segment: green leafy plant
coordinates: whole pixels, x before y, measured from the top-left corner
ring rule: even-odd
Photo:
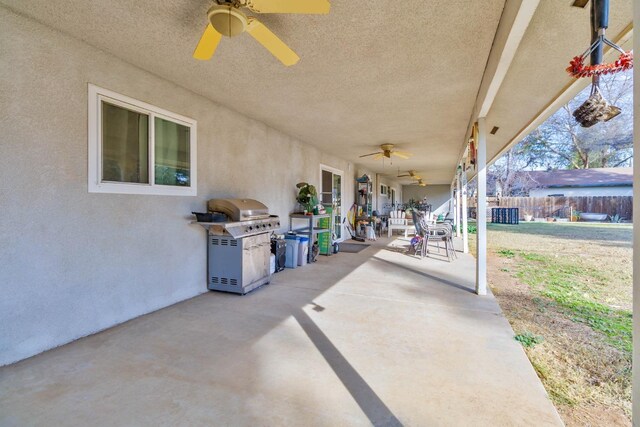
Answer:
[[[477,232],[477,225],[475,224],[468,224],[467,227],[467,232],[470,234],[476,234]]]
[[[610,222],[615,223],[620,223],[625,219],[618,214],[616,214],[612,216],[609,216]]]
[[[515,252],[511,250],[507,249],[502,249],[497,251],[497,253],[501,256],[508,258],[512,258],[515,257]]]
[[[415,210],[417,211],[419,207],[419,203],[414,199],[413,198],[409,199],[405,206],[405,210],[407,214],[407,215],[411,215],[411,213],[414,209]]]
[[[570,217],[571,222],[577,222],[579,219],[581,212],[581,211],[576,210],[572,210],[571,215],[571,219]]]
[[[543,337],[535,335],[530,332],[526,331],[522,333],[515,335],[514,339],[522,344],[524,347],[531,348],[540,343],[543,342]]]
[[[296,186],[299,190],[297,200],[308,212],[312,212],[314,207],[318,204],[317,192],[316,187],[312,185],[305,182],[299,182]]]

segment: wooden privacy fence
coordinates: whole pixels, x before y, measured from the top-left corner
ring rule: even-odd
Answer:
[[[580,212],[599,213],[603,213],[611,216],[618,215],[626,220],[632,220],[633,211],[632,207],[633,203],[633,196],[577,196],[571,197],[555,196],[553,197],[488,197],[488,208],[498,207],[511,208],[519,208],[519,213],[520,219],[523,219],[525,214],[533,215],[536,218],[556,217],[563,218],[569,218],[571,210]],[[469,199],[469,207],[475,211],[477,201],[475,199]]]

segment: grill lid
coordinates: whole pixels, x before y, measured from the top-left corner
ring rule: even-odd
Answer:
[[[269,218],[268,208],[260,202],[252,199],[211,199],[208,203],[208,210],[211,212],[221,212],[227,215],[231,221],[242,221],[258,219]]]

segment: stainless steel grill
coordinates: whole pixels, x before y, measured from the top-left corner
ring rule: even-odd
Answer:
[[[269,233],[280,228],[279,216],[270,215],[266,206],[258,201],[250,199],[213,199],[208,202],[208,211],[224,213],[230,220],[223,222],[199,223],[208,230],[208,289],[244,294],[262,285],[270,282],[270,242]]]
[[[280,227],[279,217],[275,215],[270,215],[266,206],[258,201],[250,199],[213,199],[208,202],[208,210],[211,212],[220,212],[225,214],[231,220],[227,222],[217,223],[209,223],[209,234],[225,236],[230,236],[236,239],[269,232],[276,230]]]

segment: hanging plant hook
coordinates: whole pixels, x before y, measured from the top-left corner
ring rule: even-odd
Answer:
[[[622,48],[607,38],[605,34],[608,27],[609,7],[609,0],[592,0],[591,5],[591,21],[592,43],[583,54],[575,57],[570,62],[570,66],[565,70],[574,78],[594,77],[594,84],[600,75],[606,75],[628,70],[633,68],[633,55],[632,51],[625,52]],[[607,45],[621,53],[619,57],[614,63],[602,63],[603,51],[604,46]],[[588,56],[591,56],[591,65],[585,65],[585,61]]]
[[[633,67],[633,51],[626,52],[620,47],[606,38],[603,33],[582,55],[574,57],[570,62],[570,66],[566,70],[573,78],[583,78],[611,74],[632,69]],[[618,59],[612,63],[604,63],[592,65],[585,65],[585,59],[602,44],[607,44],[621,53]]]
[[[633,65],[633,55],[631,51],[627,52],[606,38],[605,33],[608,26],[609,0],[591,0],[591,24],[592,44],[582,55],[574,57],[566,71],[575,78],[592,77],[591,93],[584,103],[572,113],[579,124],[584,127],[589,127],[601,122],[606,122],[620,114],[621,109],[608,103],[602,95],[599,86],[600,75],[610,74],[631,69]],[[619,58],[613,63],[602,63],[604,45],[612,47],[621,53]],[[584,66],[585,58],[591,55],[591,65]]]

